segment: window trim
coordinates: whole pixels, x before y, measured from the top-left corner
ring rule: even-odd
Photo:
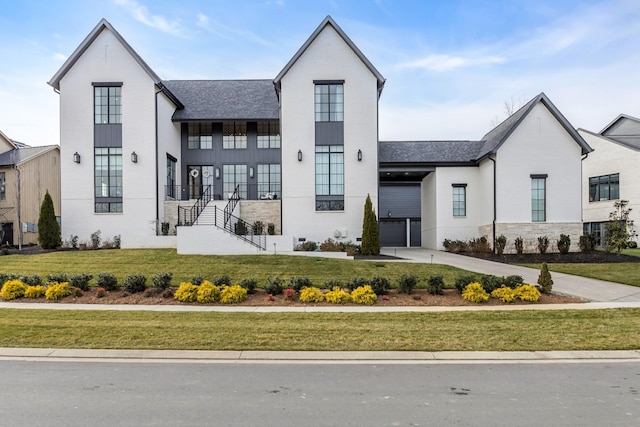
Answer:
[[[315,146],[314,154],[315,174],[315,189],[316,211],[344,211],[345,189],[345,184],[344,177],[345,173],[344,166],[344,146],[340,144],[324,144]],[[327,164],[328,169],[326,173],[320,174],[327,177],[327,182],[318,184],[318,178],[319,174],[318,167],[318,154],[329,156]],[[332,172],[331,162],[332,154],[342,154],[342,159],[341,163],[334,163],[334,169],[341,165],[341,172]],[[327,194],[318,194],[318,185],[327,187]],[[336,181],[340,175],[342,182],[332,183],[332,175]],[[339,151],[332,151],[332,148]],[[326,146],[326,151],[318,151],[325,150]]]
[[[344,123],[344,80],[325,81],[321,80],[314,80],[314,117],[316,123]],[[341,87],[342,89],[341,93],[342,97],[341,101],[338,103],[335,99],[335,97],[331,98],[331,86]],[[318,102],[318,97],[322,95],[318,93],[318,88],[322,86],[327,86],[328,93],[327,94],[327,102]],[[326,111],[318,111],[318,105],[326,105]],[[342,109],[335,108],[333,109],[330,107],[340,105]],[[323,119],[323,115],[326,115],[326,120]],[[338,114],[340,118],[338,120]]]
[[[458,183],[456,184],[452,184],[452,201],[453,217],[459,218],[463,218],[467,216],[467,196],[466,192],[467,184],[465,183]],[[463,203],[462,210],[462,214],[460,214],[460,209],[459,205],[456,209],[455,190],[460,188],[464,189],[463,190],[462,195],[463,196],[462,203]]]
[[[530,174],[531,182],[531,192],[530,196],[531,208],[531,222],[547,222],[547,182],[548,174]],[[534,210],[534,201],[533,194],[534,190],[533,186],[534,180],[542,180],[544,185],[543,190],[543,199],[542,197],[543,205],[543,210]],[[542,211],[542,219],[534,219],[534,212],[538,214]],[[541,199],[536,198],[537,201]],[[535,190],[539,192],[539,189]]]
[[[596,176],[589,177],[587,182],[588,188],[588,195],[589,203],[609,201],[616,200],[620,200],[620,174],[619,172],[613,173]],[[612,183],[612,177],[617,177],[616,197],[612,197],[611,185]],[[605,184],[601,184],[602,178],[607,178],[606,189],[607,187],[608,198],[601,198],[602,190],[605,186]],[[598,198],[592,198],[592,194],[591,189],[592,186],[591,181],[593,180],[597,180],[596,184],[596,191]]]
[[[94,213],[101,214],[119,214],[123,213],[123,200],[124,188],[123,165],[123,161],[124,159],[121,147],[94,147]],[[98,195],[96,191],[98,182],[96,173],[97,171],[96,166],[97,150],[107,150],[106,154],[100,154],[101,157],[106,157],[107,161],[107,189],[110,194],[111,192],[111,179],[114,178],[110,175],[113,169],[114,173],[118,169],[111,167],[111,157],[120,155],[120,196],[114,196],[108,195],[106,196]],[[98,210],[98,205],[108,205],[108,210],[106,211]],[[120,150],[120,154],[111,154],[111,150]],[[115,206],[119,206],[119,210],[111,210]],[[118,189],[118,186],[114,184],[114,189]],[[117,178],[117,174],[113,177]]]
[[[122,111],[123,107],[122,102],[122,82],[92,82],[93,90],[93,119],[94,125],[122,125]],[[96,109],[98,106],[96,102],[97,95],[95,90],[99,88],[107,88],[107,102],[105,106],[107,107],[107,112],[105,113],[101,111],[99,115],[97,113]],[[119,107],[119,113],[112,113],[111,108],[112,106],[110,102],[111,97],[109,93],[111,88],[116,88],[120,90],[120,94],[116,97],[120,99],[118,104],[114,103],[113,107]],[[105,116],[108,121],[104,122],[102,121]],[[114,116],[115,121],[111,121],[111,116]],[[98,121],[98,115],[100,118],[100,121]],[[116,98],[115,94],[113,98]]]

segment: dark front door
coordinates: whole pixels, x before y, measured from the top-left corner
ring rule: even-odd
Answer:
[[[0,244],[7,244],[12,246],[14,244],[13,239],[13,223],[3,223],[2,226],[0,233]]]

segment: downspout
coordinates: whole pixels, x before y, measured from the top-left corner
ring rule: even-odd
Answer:
[[[159,167],[158,160],[159,156],[158,152],[159,144],[158,114],[158,94],[162,91],[159,88],[155,93],[155,169],[156,191],[156,237],[158,234],[158,226],[160,221],[159,216],[159,202],[160,198],[159,193]]]
[[[584,218],[583,213],[584,215],[583,201],[582,196],[583,198],[583,190],[584,180],[582,174],[583,167],[582,166],[582,162],[587,158],[589,153],[584,153],[581,159],[581,177],[580,181],[581,187],[581,193],[580,191],[581,199],[580,207],[581,217],[581,221],[583,224],[583,235],[584,233]]]
[[[493,254],[497,253],[496,252],[496,217],[497,208],[496,175],[496,160],[488,155],[488,159],[493,162],[493,208],[492,231],[492,246]]]

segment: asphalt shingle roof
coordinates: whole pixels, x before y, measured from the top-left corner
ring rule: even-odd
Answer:
[[[173,116],[173,121],[224,120],[244,120],[248,119],[263,120],[279,120],[279,106],[278,101],[272,80],[171,80],[161,82],[184,105],[183,109],[176,110]]]
[[[477,157],[479,151],[483,145],[483,141],[380,141],[379,146],[379,163],[421,163],[425,164],[438,163],[468,163],[474,161]]]

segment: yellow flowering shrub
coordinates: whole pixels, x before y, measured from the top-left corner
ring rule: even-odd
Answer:
[[[233,285],[231,286],[222,286],[220,293],[220,302],[224,304],[239,303],[247,299],[247,290],[239,285]]]
[[[24,296],[27,298],[39,298],[45,295],[46,291],[45,287],[41,285],[36,285],[38,286],[29,286],[26,288]]]
[[[355,289],[351,293],[351,298],[354,303],[358,304],[369,305],[374,305],[377,301],[377,296],[370,285],[364,285],[366,286],[361,286]]]
[[[208,280],[204,280],[200,285],[197,291],[197,301],[201,303],[211,303],[219,301],[220,297],[220,288],[216,286]]]
[[[321,290],[316,287],[304,287],[300,292],[299,301],[307,303],[317,302],[321,302],[325,300],[325,296]]]
[[[330,291],[325,294],[325,298],[327,302],[335,304],[343,304],[351,302],[351,295],[347,292],[336,286]]]
[[[193,302],[197,301],[198,286],[192,284],[188,282],[182,282],[179,286],[174,295],[174,299],[178,301],[185,302]]]
[[[541,295],[540,291],[534,286],[529,284],[524,284],[517,287],[514,291],[517,297],[523,301],[533,302],[537,302]]]
[[[502,286],[502,287],[495,289],[491,292],[491,297],[495,298],[507,303],[513,302],[516,298],[516,291],[506,286]]]
[[[485,302],[489,300],[489,295],[484,289],[481,284],[477,282],[473,282],[466,286],[461,294],[462,298],[468,301],[478,303]]]
[[[72,294],[71,288],[68,282],[49,282],[45,294],[46,299],[51,300],[59,300]]]
[[[5,300],[11,300],[23,297],[28,286],[18,279],[13,280],[9,280],[5,282],[0,291],[0,296]]]

